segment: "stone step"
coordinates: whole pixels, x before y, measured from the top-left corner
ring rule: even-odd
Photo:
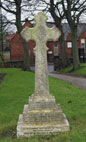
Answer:
[[[48,123],[60,123],[63,119],[63,115],[60,105],[58,104],[56,108],[52,109],[48,108],[50,109],[36,109],[30,110],[28,105],[26,105],[24,106],[23,115],[23,121],[26,123],[31,124],[29,123],[33,124],[31,123],[38,124],[42,123],[40,124],[45,123],[43,124]]]
[[[44,111],[42,112],[47,111],[51,111],[52,112],[53,111],[62,112],[62,110],[60,104],[56,104],[52,107],[48,107],[48,105],[43,106],[43,108],[41,105],[41,108],[39,104],[39,106],[35,106],[34,104],[34,107],[32,107],[28,104],[27,104],[23,106],[25,107],[24,108],[23,113],[26,113],[32,111],[30,112],[34,111],[32,112],[41,111],[41,112]]]
[[[28,115],[27,114],[25,115],[24,113],[23,118],[24,122],[29,124],[33,123],[36,124],[40,124],[45,123],[43,124],[48,123],[59,123],[63,120],[63,116],[62,113],[58,114],[53,114],[55,113],[50,114],[46,113],[48,114],[41,114],[43,113],[35,114],[37,113]]]
[[[33,102],[37,103],[35,102],[42,102],[42,101],[47,103],[48,102],[55,102],[55,97],[52,95],[51,94],[47,95],[39,96],[41,95],[36,95],[32,94],[32,96],[29,96],[29,102],[28,100],[29,104],[35,103]]]
[[[35,104],[33,101],[32,105],[30,102],[29,105],[29,109],[43,109],[47,108],[45,109],[50,108],[55,108],[56,106],[55,102],[41,102],[43,103],[39,102],[35,102]]]
[[[41,96],[41,97],[37,95],[37,96],[33,94],[33,95],[29,97],[29,110],[36,109],[50,109],[48,108],[52,109],[57,107],[56,106],[55,97],[50,94],[51,95],[45,96]]]
[[[17,128],[17,137],[21,136],[28,137],[36,135],[52,135],[50,134],[55,135],[60,132],[64,132],[69,131],[69,124],[64,114],[63,115],[63,121],[62,119],[61,123],[56,123],[52,124],[54,123],[50,124],[52,123],[42,124],[40,122],[40,125],[36,125],[32,124],[27,125],[27,123],[24,123],[23,120],[23,115],[21,115],[20,114],[18,123]]]

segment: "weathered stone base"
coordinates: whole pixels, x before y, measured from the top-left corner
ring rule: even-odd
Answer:
[[[23,115],[22,113],[19,117],[19,120],[17,126],[17,137],[28,137],[36,135],[49,135],[53,134],[54,135],[58,133],[59,132],[64,132],[69,131],[69,124],[67,120],[65,115],[62,112],[61,108],[59,104],[57,105],[56,105],[54,96],[51,95],[47,96],[41,96],[43,97],[32,95],[29,99],[29,104],[24,106],[24,108]]]

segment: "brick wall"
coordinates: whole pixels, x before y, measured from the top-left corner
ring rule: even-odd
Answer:
[[[86,57],[86,29],[84,29],[84,30],[80,36],[78,40],[78,47],[81,48],[81,39],[85,39],[85,45],[84,52]]]
[[[22,44],[22,42],[19,35],[18,34],[17,32],[15,36],[13,39],[13,41],[12,39],[10,43],[11,47],[11,53],[10,51],[11,55],[11,60],[24,60],[24,50]],[[30,59],[31,63],[34,62],[34,58],[35,58],[33,51],[33,49],[35,46],[35,42],[33,41],[29,41],[28,44],[28,50],[30,55]]]
[[[77,41],[77,47],[80,48],[81,48],[81,39],[85,39],[85,45],[84,52],[86,57],[86,29],[85,29],[80,36]],[[71,37],[72,39],[71,34],[70,32],[67,37],[66,45],[67,51],[68,56],[71,57],[72,55],[72,48],[68,48],[67,46],[67,42],[71,42]]]
[[[11,60],[24,60],[24,51],[20,37],[18,33],[17,32],[11,41],[10,44],[11,48],[10,55]],[[57,42],[50,41],[45,44],[47,45],[49,49],[47,55],[48,60],[49,62],[53,62],[54,60],[54,44],[58,44],[58,48],[57,51],[58,49],[57,53],[58,51],[58,56],[60,56],[60,43],[56,41]],[[35,62],[35,57],[33,49],[35,46],[35,42],[33,41],[29,41],[28,43],[28,47],[30,55],[30,62],[33,63]],[[68,56],[68,57],[72,57],[72,48],[68,48],[67,43],[70,42],[71,42],[71,33],[69,33],[67,37],[67,41],[65,43]],[[82,38],[86,39],[86,31],[85,29],[84,31],[79,38],[77,42],[77,47],[80,48],[81,48],[81,40]],[[26,26],[30,27],[34,26],[30,23],[28,22],[27,21],[23,27],[24,29]],[[84,50],[85,54],[86,56],[86,46]],[[85,41],[85,46],[86,44],[86,40]]]

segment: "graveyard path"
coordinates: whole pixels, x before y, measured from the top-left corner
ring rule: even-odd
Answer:
[[[61,80],[63,80],[77,86],[78,87],[84,89],[86,89],[86,79],[82,77],[83,78],[79,77],[71,76],[58,73],[54,74],[56,73],[49,73],[49,76],[60,79]]]

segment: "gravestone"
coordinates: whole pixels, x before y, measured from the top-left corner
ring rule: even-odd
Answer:
[[[17,126],[17,137],[22,137],[20,136],[27,137],[28,137],[36,135],[46,135],[57,134],[58,132],[62,132],[69,131],[69,124],[67,120],[65,115],[63,113],[59,104],[58,105],[56,104],[54,96],[52,96],[49,92],[48,74],[47,59],[47,53],[48,47],[47,49],[46,44],[47,40],[56,40],[60,37],[61,33],[57,28],[48,28],[46,25],[47,17],[41,12],[36,16],[35,17],[36,25],[34,28],[30,28],[26,27],[22,32],[21,34],[24,39],[28,42],[29,40],[33,40],[36,42],[35,53],[36,54],[35,61],[35,91],[33,95],[29,97],[29,104],[25,105],[24,107],[23,114],[20,114],[19,119]]]

